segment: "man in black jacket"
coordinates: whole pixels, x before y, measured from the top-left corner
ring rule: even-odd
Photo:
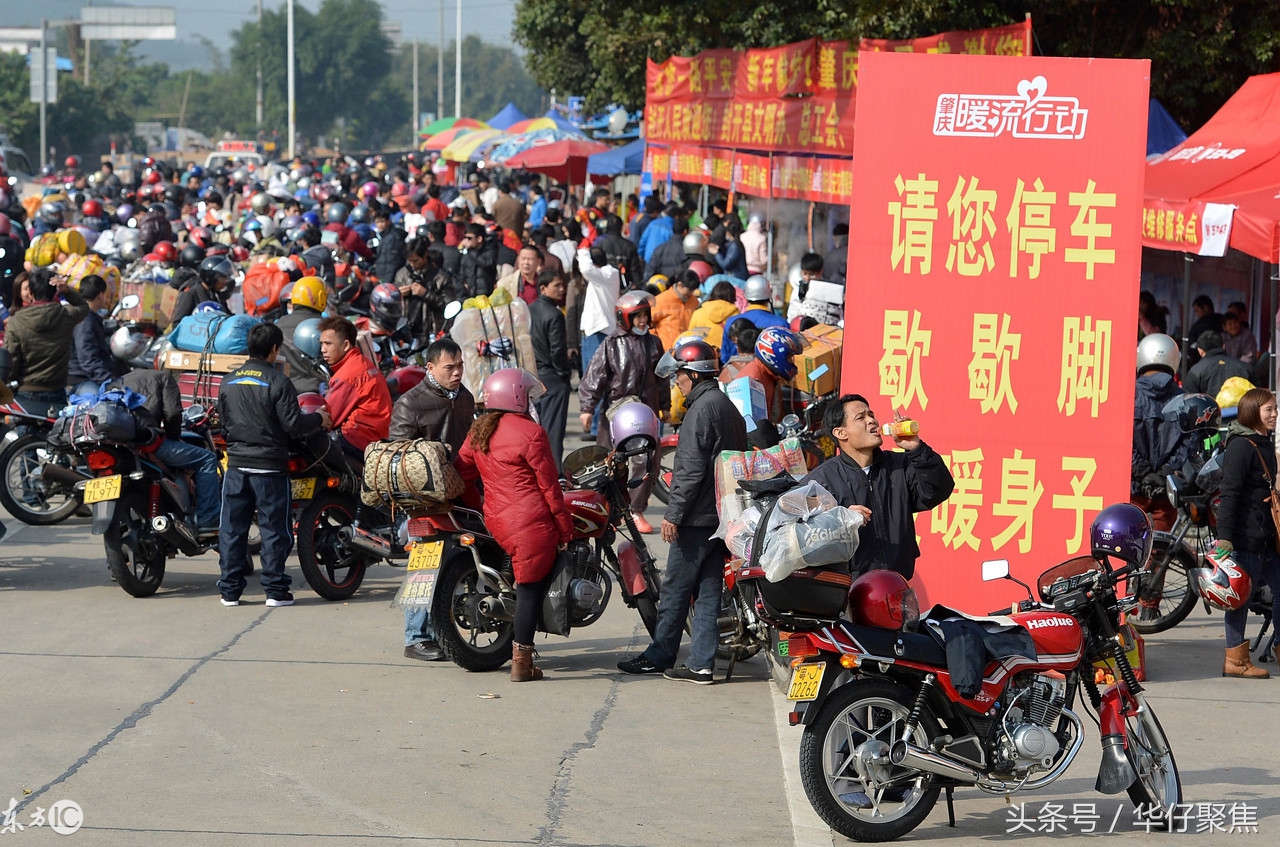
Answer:
[[[1225,352],[1223,339],[1221,333],[1214,331],[1205,331],[1199,335],[1195,344],[1200,359],[1191,367],[1183,381],[1183,388],[1188,394],[1201,393],[1215,397],[1227,379],[1238,376],[1247,379],[1252,375],[1248,366]]]
[[[406,260],[405,233],[392,225],[389,211],[384,207],[375,215],[374,224],[379,234],[379,241],[375,261],[375,275],[380,282],[391,282]]]
[[[82,382],[89,381],[99,386],[115,377],[115,359],[111,352],[104,326],[102,315],[108,306],[110,297],[105,280],[98,275],[87,275],[79,286],[80,293],[90,310],[85,319],[75,326],[68,368],[68,387],[73,388]]]
[[[249,361],[223,379],[219,393],[218,412],[227,447],[228,465],[224,479],[220,532],[220,579],[217,584],[225,606],[237,606],[246,584],[248,530],[256,510],[262,542],[260,579],[270,607],[292,606],[291,579],[285,572],[285,562],[293,546],[289,516],[290,482],[287,472],[290,436],[301,437],[330,426],[329,412],[303,414],[292,382],[273,366],[283,342],[282,330],[273,324],[259,324],[248,333]]]
[[[683,240],[688,231],[688,225],[685,218],[676,215],[672,222],[672,236],[654,251],[647,265],[649,275],[662,274],[671,279],[679,278],[688,265],[689,259],[684,253]]]
[[[467,295],[472,297],[492,294],[497,280],[497,262],[498,244],[497,240],[489,235],[483,225],[473,223],[468,225],[465,236],[459,245],[461,280]]]
[[[567,353],[566,322],[561,308],[565,300],[566,288],[564,276],[547,269],[538,276],[538,298],[530,305],[531,339],[539,379],[547,391],[536,403],[540,424],[547,433],[557,468],[561,467],[570,391],[570,367]]]
[[[887,452],[880,449],[883,439],[878,420],[863,396],[848,393],[826,407],[823,417],[823,426],[840,447],[837,455],[821,464],[802,481],[817,481],[834,496],[840,505],[861,513],[865,523],[852,565],[855,576],[874,569],[894,570],[909,580],[914,574],[915,562],[921,553],[915,539],[914,514],[932,509],[947,499],[954,489],[954,479],[941,457],[917,437],[895,437],[896,445],[906,452]]]
[[[618,669],[631,674],[663,673],[667,679],[711,685],[718,637],[725,545],[711,536],[719,522],[715,497],[714,464],[722,450],[743,451],[748,445],[744,418],[717,385],[718,353],[702,340],[683,344],[664,356],[655,373],[662,379],[674,376],[674,382],[687,399],[687,410],[679,433],[668,505],[661,526],[662,539],[671,544],[664,576],[653,643],[639,656],[618,663]],[[696,605],[687,665],[674,667],[691,601]]]

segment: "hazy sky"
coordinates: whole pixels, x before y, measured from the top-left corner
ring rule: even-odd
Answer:
[[[224,50],[230,45],[230,32],[256,15],[257,0],[113,0],[105,5],[171,6],[177,10],[179,40],[190,40],[196,34],[206,35]],[[510,45],[515,0],[463,0],[463,35],[475,33],[490,43]],[[439,36],[439,0],[382,0],[385,20],[401,22],[403,36],[407,41],[416,37],[425,42],[435,43]],[[9,25],[38,25],[40,17],[76,16],[76,9],[91,3],[68,0],[42,0],[33,4],[27,0],[0,0],[0,20]],[[455,37],[456,0],[446,0],[444,35],[446,44]],[[297,4],[315,12],[322,0],[294,0]],[[284,0],[263,0],[263,8],[281,8]]]

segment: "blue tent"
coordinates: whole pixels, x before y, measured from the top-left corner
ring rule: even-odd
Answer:
[[[486,122],[491,128],[503,130],[520,121],[527,119],[527,116],[513,103],[509,102],[502,110],[491,118]]]
[[[588,159],[587,173],[598,175],[641,174],[642,173],[645,144],[642,138],[598,154],[591,155]]]
[[[1149,101],[1147,149],[1147,157],[1164,153],[1186,140],[1187,135],[1162,105],[1154,98]]]
[[[551,120],[561,129],[575,134],[579,136],[585,135],[579,127],[559,114],[555,109],[550,109],[543,117]]]

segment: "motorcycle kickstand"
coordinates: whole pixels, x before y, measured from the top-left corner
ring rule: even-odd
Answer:
[[[728,682],[731,678],[737,661],[738,652],[736,648],[731,651],[731,652],[724,682]]]
[[[954,787],[949,785],[945,787],[945,792],[948,816],[948,826],[955,829],[956,823],[953,802],[953,797]]]

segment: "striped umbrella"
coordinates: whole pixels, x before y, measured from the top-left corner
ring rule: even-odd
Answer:
[[[468,133],[480,131],[475,129],[462,127],[453,127],[432,135],[423,142],[420,149],[424,151],[441,151],[458,138]]]
[[[487,157],[489,162],[495,165],[500,165],[513,156],[537,146],[548,144],[572,138],[582,138],[582,135],[571,135],[556,127],[547,128],[528,131],[515,136],[510,136],[491,151]]]
[[[435,134],[455,127],[476,129],[489,128],[487,124],[479,120],[470,118],[444,117],[437,120],[420,130],[419,135],[423,137],[429,137]]]
[[[452,142],[442,149],[441,156],[449,161],[462,162],[470,161],[473,155],[486,144],[493,143],[506,136],[504,132],[493,129],[484,129],[482,130],[475,130],[459,136]]]
[[[523,120],[509,126],[506,130],[507,134],[514,135],[538,130],[558,128],[556,123],[550,119],[545,117],[537,117]]]

